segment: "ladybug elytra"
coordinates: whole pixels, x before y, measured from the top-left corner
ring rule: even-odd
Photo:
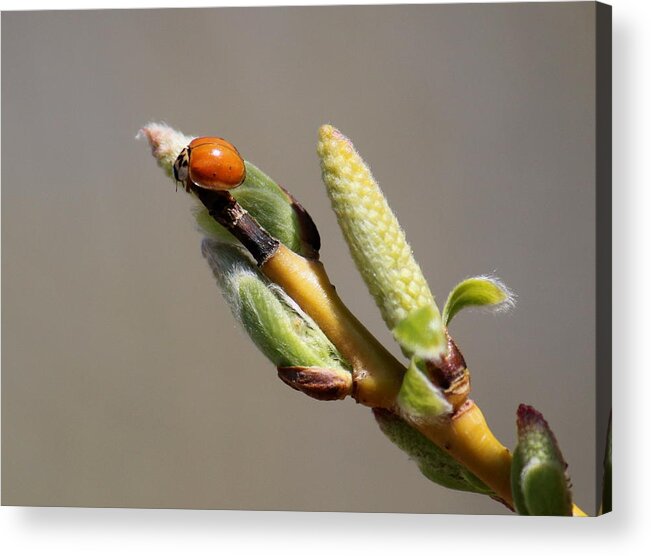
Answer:
[[[193,140],[178,156],[173,166],[174,178],[179,182],[183,183],[186,191],[190,191],[191,184],[204,189],[217,190],[228,190],[239,186],[244,180],[246,176],[246,170],[244,160],[238,151],[230,142],[218,137],[201,137]]]

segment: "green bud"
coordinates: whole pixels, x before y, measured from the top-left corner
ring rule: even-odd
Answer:
[[[514,452],[511,473],[511,480],[514,503],[517,512],[522,515],[553,516],[572,516],[572,500],[566,470],[567,466],[560,451],[555,437],[542,415],[532,407],[522,404],[518,407],[517,416],[518,443]]]
[[[296,253],[311,258],[318,258],[320,243],[318,232],[310,216],[296,200],[273,180],[252,164],[245,160],[246,172],[245,182],[230,192],[244,209],[271,235]],[[188,145],[192,138],[164,124],[150,123],[141,130],[139,135],[147,138],[151,146],[153,155],[166,174],[173,180],[172,167],[179,153]],[[205,207],[199,203],[195,211],[195,217],[200,228],[208,236],[223,242],[237,243],[236,239],[211,217]]]
[[[207,238],[202,243],[202,251],[209,264],[236,319],[243,327],[260,350],[278,367],[318,367],[348,370],[349,367],[337,350],[320,329],[280,287],[271,283],[259,272],[254,263],[242,248]]]
[[[152,154],[161,168],[168,177],[173,179],[173,165],[179,154],[194,138],[185,135],[164,123],[150,122],[139,131],[136,137],[137,139],[146,138],[151,148]]]
[[[397,397],[397,403],[402,413],[413,421],[433,422],[452,412],[452,407],[441,390],[432,383],[423,371],[419,367],[419,361],[413,357],[409,367],[403,378],[403,382]]]
[[[308,214],[297,201],[268,176],[252,164],[246,161],[246,179],[242,185],[230,192],[244,209],[248,211],[270,234],[294,252],[310,258],[316,258],[320,247],[320,239],[316,227]]]
[[[477,276],[465,280],[456,285],[450,293],[446,302],[443,312],[443,323],[447,326],[458,312],[467,307],[474,306],[487,308],[493,311],[506,311],[514,305],[514,294],[498,279],[488,276]]]
[[[414,311],[399,323],[393,330],[393,335],[403,349],[407,356],[415,356],[428,360],[437,360],[445,354],[447,349],[447,339],[439,311],[432,305],[427,305]]]
[[[381,430],[387,437],[393,443],[415,461],[424,476],[435,483],[448,488],[463,491],[492,495],[491,490],[480,480],[448,454],[403,420],[391,412],[383,409],[373,409],[374,415]]]

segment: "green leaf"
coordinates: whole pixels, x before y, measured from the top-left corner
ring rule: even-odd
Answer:
[[[473,306],[480,307],[487,307],[494,311],[507,310],[514,305],[514,295],[503,283],[494,277],[486,276],[477,276],[465,280],[456,285],[450,293],[446,302],[443,313],[443,323],[447,326],[458,312],[467,307]]]
[[[269,282],[258,270],[253,262],[243,249],[233,245],[206,238],[202,243],[202,251],[212,270],[235,317],[261,351],[278,367],[320,367],[338,369],[349,369],[343,358],[314,321],[278,286]]]
[[[447,453],[399,417],[387,410],[375,408],[373,412],[379,427],[389,440],[414,460],[423,475],[431,481],[447,488],[490,495],[492,491],[480,480]]]
[[[397,397],[397,403],[403,413],[409,416],[412,420],[435,421],[452,412],[452,407],[440,389],[432,384],[424,372],[420,369],[416,358],[412,358],[410,366],[404,376],[400,390]]]
[[[518,407],[517,418],[518,442],[513,454],[511,477],[512,492],[516,510],[521,515],[554,516],[572,516],[572,499],[566,470],[567,466],[560,451],[555,437],[542,415],[532,407],[522,404]]]
[[[393,334],[400,345],[409,356],[413,355],[428,360],[436,360],[443,356],[447,349],[447,339],[439,311],[435,305],[427,305],[412,312],[393,329]]]

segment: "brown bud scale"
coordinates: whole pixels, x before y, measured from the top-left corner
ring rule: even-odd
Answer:
[[[280,379],[294,389],[300,391],[313,398],[319,400],[326,401],[343,399],[351,393],[352,389],[352,376],[349,372],[337,369],[294,366],[289,367],[278,367],[278,375]]]

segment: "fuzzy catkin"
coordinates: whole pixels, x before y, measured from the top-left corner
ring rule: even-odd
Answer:
[[[138,133],[137,138],[144,137],[148,140],[152,149],[152,153],[160,166],[170,178],[173,176],[173,165],[180,152],[189,144],[193,137],[185,135],[174,129],[164,123],[159,123],[151,122],[142,128]]]
[[[355,263],[377,304],[388,327],[392,329],[411,312],[427,305],[434,305],[434,298],[401,228],[371,172],[349,139],[332,126],[326,125],[320,128],[317,152],[321,160],[322,176],[335,213]]]
[[[202,252],[207,261],[234,316],[265,356],[278,366],[322,367],[336,369],[348,369],[348,365],[338,351],[321,330],[280,287],[270,283],[260,272],[244,249],[208,238],[202,241]]]

